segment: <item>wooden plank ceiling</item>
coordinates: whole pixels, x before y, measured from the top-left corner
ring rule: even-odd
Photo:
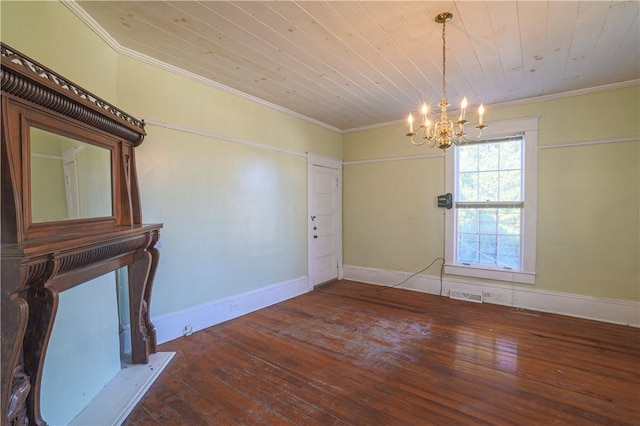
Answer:
[[[417,111],[422,101],[437,105],[442,95],[442,26],[433,20],[442,11],[453,12],[454,18],[446,27],[447,57],[446,70],[448,99],[455,105],[466,95],[473,109],[481,102],[489,106],[494,104],[636,80],[640,79],[640,1],[252,1],[77,1],[78,5],[121,46],[342,130],[346,130],[400,120],[410,111]]]

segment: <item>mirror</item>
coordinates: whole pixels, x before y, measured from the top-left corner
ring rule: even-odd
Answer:
[[[104,217],[113,216],[112,191],[112,171],[111,150],[54,133],[32,126],[30,130],[31,170],[31,223],[38,223]]]

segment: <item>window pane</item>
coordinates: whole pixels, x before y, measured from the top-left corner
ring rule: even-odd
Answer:
[[[497,230],[497,209],[476,209],[479,210],[479,232],[486,234],[488,233],[495,234]]]
[[[478,158],[478,171],[494,171],[499,169],[500,150],[499,143],[484,143],[477,145],[479,149]]]
[[[458,213],[458,228],[460,232],[465,233],[478,233],[478,209],[460,209]]]
[[[459,173],[458,190],[458,201],[477,201],[478,197],[477,190],[478,192],[478,177],[477,173],[474,172],[470,173]]]
[[[491,265],[496,265],[497,253],[497,235],[488,235],[480,234],[479,237],[479,250],[478,263],[482,264]]]
[[[514,140],[516,141],[505,142],[500,144],[500,167],[502,170],[509,169],[522,169],[522,140]]]
[[[521,208],[503,208],[498,210],[498,228],[497,233],[501,235],[520,235],[521,231]]]
[[[498,266],[501,266],[519,270],[521,266],[520,255],[520,236],[498,236]]]
[[[474,264],[478,262],[478,235],[474,234],[458,233],[458,240],[457,244],[458,248],[458,262]]]
[[[482,172],[478,173],[478,192],[477,199],[471,201],[498,201],[499,185],[499,172],[494,171],[492,172]]]
[[[522,199],[521,170],[513,170],[511,171],[503,171],[499,172],[499,201],[521,201]]]
[[[478,155],[478,145],[464,145],[457,148],[458,150],[458,172],[464,172],[477,171]]]

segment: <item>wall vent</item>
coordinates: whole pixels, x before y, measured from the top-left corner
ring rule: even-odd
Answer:
[[[456,290],[450,290],[450,298],[460,300],[472,302],[477,303],[483,303],[483,294],[479,292],[468,291]]]

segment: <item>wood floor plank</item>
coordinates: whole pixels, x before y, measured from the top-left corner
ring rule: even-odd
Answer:
[[[175,358],[126,420],[125,425],[195,424],[210,425],[483,425],[523,425],[530,424],[593,425],[601,424],[640,425],[640,329],[495,305],[469,303],[436,296],[348,281],[339,281],[312,292],[159,346],[159,351],[177,351]]]

